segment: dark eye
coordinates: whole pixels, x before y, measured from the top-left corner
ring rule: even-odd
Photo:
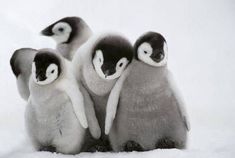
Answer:
[[[61,32],[65,31],[64,30],[64,28],[59,28],[58,30]]]
[[[51,73],[54,73],[54,70],[52,70]]]
[[[119,67],[122,67],[123,63],[121,63],[120,62]]]
[[[101,62],[101,58],[99,58],[99,62]]]
[[[143,52],[146,54],[149,52],[145,51]]]

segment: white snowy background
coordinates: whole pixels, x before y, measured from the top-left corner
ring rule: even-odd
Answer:
[[[54,41],[48,38],[40,36],[38,32],[51,23],[65,16],[80,16],[90,25],[94,32],[98,32],[108,30],[114,30],[123,33],[133,42],[143,33],[150,30],[156,31],[162,33],[168,41],[169,53],[169,68],[173,73],[177,83],[184,96],[186,102],[191,124],[191,130],[189,136],[188,149],[182,151],[174,149],[170,150],[157,150],[141,153],[97,153],[93,154],[87,153],[82,153],[74,157],[98,157],[96,158],[110,157],[143,157],[148,158],[159,157],[163,158],[168,157],[214,157],[234,157],[235,153],[235,36],[235,0],[197,0],[193,1],[185,0],[178,1],[160,0],[93,0],[39,0],[35,1],[29,0],[25,0],[17,1],[13,0],[3,1],[0,1],[0,157],[26,158],[53,157],[73,157],[60,154],[53,154],[46,152],[34,152],[28,143],[24,125],[24,118],[25,102],[19,97],[16,86],[15,78],[10,69],[9,60],[14,50],[23,47],[41,48],[46,47],[55,47]]]

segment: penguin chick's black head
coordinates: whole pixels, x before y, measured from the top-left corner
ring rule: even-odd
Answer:
[[[17,77],[19,76],[21,72],[21,68],[22,66],[21,67],[22,61],[23,63],[25,59],[26,61],[25,56],[26,56],[30,55],[27,53],[35,53],[37,50],[30,48],[22,48],[20,49],[15,50],[10,60],[10,62],[11,68],[15,76]]]
[[[65,43],[69,43],[77,36],[81,33],[84,27],[88,27],[84,21],[84,20],[78,17],[66,17],[62,19],[61,19],[50,25],[41,31],[41,34],[45,36],[55,36],[53,35],[61,36],[65,36],[66,31],[68,33],[68,37],[66,34],[66,38],[59,42]]]
[[[164,57],[165,56],[164,47],[165,43],[166,45],[166,41],[165,39],[161,34],[154,32],[148,32],[139,37],[137,41],[135,42],[134,46],[135,56],[137,60],[139,60],[138,49],[143,43],[146,43],[150,45],[152,47],[150,48],[152,52],[148,52],[148,50],[143,50],[143,54],[144,52],[147,56],[148,53],[151,53],[149,54],[152,60],[156,62],[160,62]],[[147,47],[146,49],[148,49]]]
[[[92,59],[93,65],[98,74],[103,78],[108,79],[108,78],[112,79],[116,78],[120,76],[122,72],[132,60],[133,58],[133,48],[131,44],[128,40],[121,36],[117,35],[107,35],[99,40],[96,44],[93,50],[92,57]]]
[[[39,83],[42,82],[46,82],[44,83],[46,84],[50,83],[59,77],[59,76],[61,72],[61,62],[59,57],[54,53],[47,51],[42,50],[44,51],[39,51],[36,55],[34,59],[34,66],[35,71],[33,77],[34,75],[34,80]]]

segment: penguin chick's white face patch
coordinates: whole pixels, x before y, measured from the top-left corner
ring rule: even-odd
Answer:
[[[110,76],[107,76],[106,80],[107,79],[111,79],[109,80],[117,78],[120,76],[121,76],[122,73],[125,69],[128,63],[128,62],[127,58],[124,57],[122,58],[117,62],[116,67],[116,73]]]
[[[153,53],[153,49],[149,43],[145,42],[143,43],[138,47],[137,52],[137,53],[139,60],[143,61],[143,62],[152,66],[158,67],[166,65],[168,56],[167,50],[167,46],[165,42],[164,45],[163,51],[164,55],[162,59],[158,62],[154,61],[151,57],[152,53]]]
[[[96,51],[95,55],[93,59],[93,63],[95,70],[100,77],[103,78],[104,76],[103,72],[102,71],[101,67],[103,64],[103,59],[104,61],[103,56],[103,54],[101,50],[96,50]]]
[[[58,66],[55,64],[51,64],[47,67],[46,72],[41,71],[37,73],[36,69],[35,62],[33,62],[32,67],[32,77],[35,83],[41,85],[46,85],[51,83],[57,79],[58,77]],[[44,77],[41,76],[46,76]]]
[[[64,22],[60,22],[56,24],[55,24],[53,28],[52,27],[52,32],[55,34],[52,36],[53,38],[57,43],[58,44],[62,43],[67,42],[69,38],[72,31],[72,29],[70,25],[68,23]]]
[[[116,64],[115,71],[113,74],[109,75],[110,70],[108,69],[105,70],[105,73],[102,69],[103,64],[105,64],[104,61],[104,59],[103,54],[101,50],[96,50],[96,51],[95,55],[93,59],[93,63],[95,70],[99,76],[103,79],[108,80],[112,80],[117,78],[121,76],[122,73],[126,67],[128,63],[128,62],[127,58],[124,57],[119,60]]]

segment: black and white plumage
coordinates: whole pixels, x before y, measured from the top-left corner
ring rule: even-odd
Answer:
[[[92,34],[92,32],[90,28],[83,19],[82,19],[78,17],[66,17],[62,19],[61,19],[50,25],[41,31],[41,34],[45,36],[51,37],[55,40],[57,44],[56,48],[59,53],[63,56],[69,60],[72,60],[74,54],[79,47],[89,39]]]
[[[30,48],[22,48],[17,50],[16,50],[13,54],[10,60],[10,64],[13,72],[15,74],[17,85],[18,90],[20,95],[24,100],[28,100],[29,95],[30,95],[28,86],[29,80],[31,73],[33,59],[37,52],[37,50]]]
[[[109,137],[113,150],[116,151],[151,150],[157,148],[179,148],[181,149],[186,147],[187,135],[187,131],[189,128],[186,118],[186,113],[184,109],[184,104],[180,95],[173,81],[169,71],[167,68],[167,48],[166,41],[162,35],[154,32],[148,32],[140,37],[136,42],[134,47],[136,60],[133,60],[129,74],[119,88],[115,95],[110,94],[110,100],[107,106],[106,127],[106,134],[109,133]],[[116,94],[120,93],[120,97]]]
[[[75,69],[76,73],[77,80],[81,82],[87,90],[91,97],[94,102],[94,106],[99,124],[101,128],[102,133],[101,140],[93,142],[94,145],[98,145],[97,150],[101,151],[105,151],[110,150],[110,148],[108,140],[104,133],[105,116],[106,106],[110,92],[118,79],[122,78],[122,74],[126,72],[128,66],[132,60],[133,56],[133,49],[129,41],[125,38],[119,35],[113,34],[104,34],[100,35],[94,36],[90,39],[79,49],[74,58],[72,62]]]
[[[38,52],[34,58],[32,66],[32,74],[29,83],[30,96],[29,99],[25,114],[25,119],[27,130],[33,144],[37,150],[42,150],[58,152],[68,154],[75,154],[81,151],[88,125],[87,121],[93,119],[87,119],[85,112],[83,95],[79,88],[74,75],[69,61],[68,61],[51,49],[43,49],[38,51]]]

